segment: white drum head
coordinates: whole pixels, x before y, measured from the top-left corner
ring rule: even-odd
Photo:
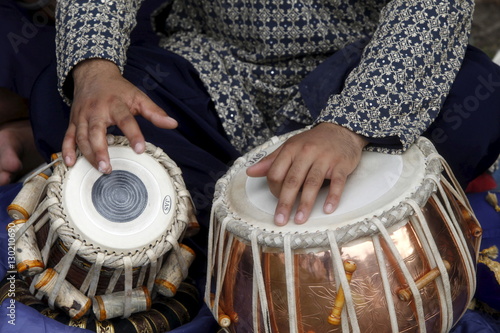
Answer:
[[[62,205],[69,224],[84,242],[112,253],[132,253],[148,247],[162,237],[171,224],[175,213],[176,199],[173,183],[167,171],[152,157],[146,154],[136,154],[128,147],[108,147],[113,171],[110,175],[105,175],[99,172],[83,157],[78,159],[75,165],[67,171],[62,191]]]
[[[276,145],[255,153],[259,158],[249,156],[248,161],[235,175],[228,188],[228,198],[230,210],[250,225],[269,232],[314,232],[338,228],[379,215],[383,212],[398,205],[403,199],[408,198],[415,192],[423,179],[425,172],[425,158],[417,147],[412,147],[401,155],[392,155],[365,151],[359,164],[355,171],[349,176],[337,210],[331,214],[324,214],[323,205],[328,192],[327,185],[322,188],[317,199],[310,218],[305,224],[298,225],[293,222],[293,213],[286,227],[275,226],[273,220],[277,199],[270,191],[265,177],[257,178],[251,178],[246,175],[246,168],[275,149],[280,145]]]

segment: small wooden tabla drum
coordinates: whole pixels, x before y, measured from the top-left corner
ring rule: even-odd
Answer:
[[[188,269],[194,257],[194,252],[186,246],[180,243],[188,231],[196,229],[197,224],[191,198],[186,188],[179,168],[160,148],[148,143],[143,154],[135,154],[125,137],[108,136],[109,153],[113,172],[107,176],[99,172],[80,154],[75,165],[69,169],[57,158],[50,177],[35,177],[27,181],[9,211],[14,218],[23,217],[10,224],[15,228],[18,272],[31,280],[31,291],[41,298],[47,299],[50,306],[62,309],[74,320],[88,313],[91,307],[97,319],[102,320],[117,317],[127,317],[134,313],[147,310],[151,307],[151,296],[157,291],[168,296],[173,296],[181,282],[186,278]],[[41,195],[28,195],[24,190],[34,191],[32,180],[44,185],[36,186]],[[36,205],[25,203],[27,197],[40,198]],[[23,209],[33,206],[37,209]]]
[[[218,322],[232,332],[361,332],[365,333],[400,332],[448,332],[466,310],[475,290],[475,265],[482,231],[462,191],[457,185],[446,164],[429,141],[422,138],[400,156],[364,151],[358,167],[349,177],[338,208],[332,215],[323,214],[322,209],[328,188],[321,190],[310,219],[305,224],[297,225],[291,219],[286,226],[277,226],[272,222],[277,200],[269,191],[265,178],[248,178],[245,169],[274,150],[289,136],[275,138],[239,159],[217,183],[210,234],[207,292],[205,298]]]

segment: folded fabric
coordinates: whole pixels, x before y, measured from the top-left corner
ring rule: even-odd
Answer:
[[[449,333],[496,333],[500,332],[500,321],[496,320],[481,312],[472,310],[467,310],[463,317],[459,321],[455,327]]]
[[[500,282],[497,277],[500,277],[500,263],[497,255],[500,248],[500,213],[486,200],[487,192],[468,194],[469,200],[477,218],[483,230],[480,251],[480,261],[477,265],[477,284],[475,298],[484,303],[500,312]],[[500,202],[500,193],[490,192],[490,195],[496,197],[498,202]]]

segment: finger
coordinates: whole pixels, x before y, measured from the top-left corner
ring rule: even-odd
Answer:
[[[247,168],[246,172],[249,177],[262,177],[266,176],[273,163],[278,155],[281,148],[282,147],[280,147],[272,153],[267,156],[266,156],[259,161],[255,164]]]
[[[127,110],[129,109],[125,109],[118,114],[115,120],[117,125],[128,139],[131,146],[137,154],[143,153],[145,149],[145,141],[144,137],[136,120],[132,114]]]
[[[12,147],[5,145],[0,153],[1,156],[0,161],[0,185],[5,185],[11,183],[15,178],[17,174],[22,168],[22,163],[16,151]]]
[[[139,113],[146,119],[158,127],[168,129],[172,129],[177,128],[178,124],[176,120],[168,115],[165,111],[153,102],[148,98],[143,101],[143,103],[140,108]]]
[[[89,136],[88,131],[88,124],[85,122],[81,122],[76,126],[75,135],[75,142],[80,152],[88,161],[92,165],[97,168],[97,164],[88,137]]]
[[[0,148],[0,170],[9,174],[12,176],[21,170],[23,166],[18,153],[15,149],[15,147],[11,146],[6,142],[5,145]]]
[[[310,216],[312,210],[317,197],[318,193],[321,188],[324,181],[327,167],[326,165],[322,165],[318,166],[313,166],[307,175],[303,185],[299,203],[294,219],[294,223],[301,224],[306,222]]]
[[[76,161],[76,141],[75,137],[76,133],[76,126],[72,123],[70,123],[66,132],[62,145],[62,154],[64,162],[69,168],[74,165]]]
[[[344,189],[347,178],[349,172],[347,172],[342,169],[336,168],[332,172],[328,194],[324,204],[323,209],[326,214],[330,214],[334,212],[337,208],[340,201],[341,195]]]
[[[99,118],[100,119],[92,119],[89,123],[88,136],[88,143],[91,150],[89,154],[93,155],[94,166],[99,170],[97,171],[107,174],[111,173],[112,170],[109,157],[107,141],[106,135],[107,131],[107,125],[103,120]],[[81,149],[79,140],[78,144]]]
[[[307,174],[310,165],[306,162],[295,162],[289,169],[282,183],[274,218],[276,225],[285,225],[289,220],[291,212],[296,201],[297,196]]]
[[[8,184],[12,182],[13,176],[13,174],[9,172],[0,172],[0,186],[3,186]]]
[[[268,170],[266,175],[269,188],[272,194],[278,198],[280,197],[284,181],[293,163],[293,153],[286,149],[281,149],[277,153],[271,165]],[[289,181],[293,181],[292,177]],[[297,168],[297,164],[295,167]]]

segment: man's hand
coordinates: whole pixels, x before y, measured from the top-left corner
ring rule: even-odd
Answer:
[[[145,140],[134,117],[139,114],[160,128],[172,129],[177,126],[177,122],[171,118],[146,95],[127,80],[122,77],[117,66],[109,61],[101,59],[91,59],[82,62],[76,66],[73,72],[74,84],[74,98],[71,111],[70,122],[63,141],[62,152],[66,165],[71,166],[76,162],[76,145],[93,166],[103,173],[111,173],[111,166],[107,148],[106,131],[109,126],[117,125],[129,140],[131,146],[136,153],[142,153],[145,148]]]
[[[362,151],[367,141],[356,133],[338,125],[327,123],[321,123],[311,129],[296,135],[290,138],[274,152],[246,170],[249,177],[257,177],[267,176],[268,183],[271,191],[278,199],[274,220],[277,225],[284,225],[288,222],[296,199],[300,197],[299,204],[294,217],[295,223],[300,224],[306,222],[309,217],[321,186],[326,179],[330,180],[329,191],[323,206],[324,212],[328,214],[333,212],[338,205],[348,175],[352,173],[359,163]]]
[[[36,149],[31,125],[29,119],[8,122],[0,126],[0,156],[0,185],[5,185],[17,180],[20,177],[31,171],[43,163],[43,159]]]

